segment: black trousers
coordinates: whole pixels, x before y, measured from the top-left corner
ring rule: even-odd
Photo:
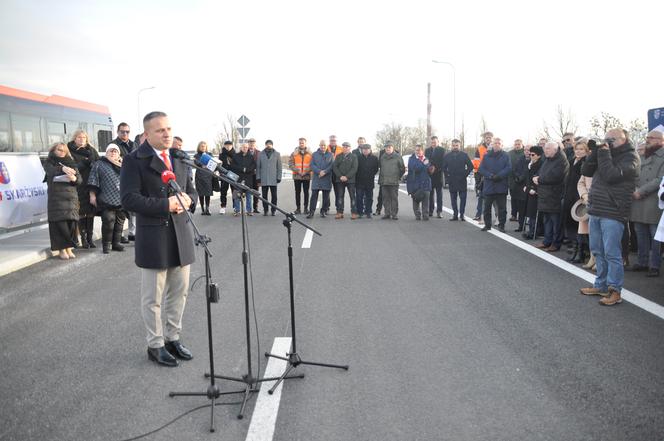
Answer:
[[[300,193],[303,189],[304,195],[304,205],[305,211],[309,204],[309,194],[310,180],[294,180],[295,186],[295,193],[296,207],[299,211],[301,207],[301,197]]]
[[[126,217],[124,211],[119,208],[107,208],[102,211],[101,217],[102,219],[102,242],[107,243],[112,243],[116,244],[120,243],[122,231]]]
[[[379,186],[379,190],[377,198],[376,213],[379,213],[381,210],[383,206],[383,199],[382,186]]]
[[[344,213],[344,206],[345,190],[347,189],[349,194],[351,209],[351,213],[355,214],[357,213],[356,204],[356,192],[354,183],[342,182],[338,182],[334,184],[337,189],[336,193],[337,197],[336,205],[337,213]]]
[[[321,213],[327,213],[329,209],[330,205],[330,190],[324,190],[314,189],[311,193],[310,205],[309,210],[310,214],[315,212],[318,200],[318,193],[322,192],[323,196],[322,200]]]
[[[440,184],[436,185],[432,184],[432,188],[429,197],[429,203],[428,205],[429,215],[433,215],[434,209],[434,204],[436,213],[441,213],[443,206],[443,193],[442,191],[443,187],[442,178]]]
[[[261,186],[262,195],[263,199],[268,199],[268,190],[271,194],[270,202],[277,206],[277,186]],[[268,213],[268,205],[263,201],[263,209],[264,213]],[[274,213],[276,212],[276,208],[271,208],[271,212]]]
[[[225,208],[227,205],[227,194],[230,186],[227,182],[223,181],[221,182],[220,199],[220,205]]]
[[[506,221],[507,210],[506,209],[506,202],[507,194],[489,194],[491,195],[484,194],[484,222],[486,227],[490,228],[492,225],[492,208],[495,202],[497,206],[499,225],[504,228]]]

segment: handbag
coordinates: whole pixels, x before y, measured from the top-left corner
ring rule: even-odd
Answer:
[[[414,201],[419,203],[420,202],[424,201],[425,197],[425,192],[421,189],[419,189],[415,192],[414,192],[412,196]]]
[[[221,191],[220,182],[216,177],[213,177],[212,182],[212,188],[213,192],[219,192]]]

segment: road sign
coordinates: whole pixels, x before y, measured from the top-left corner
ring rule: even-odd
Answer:
[[[664,131],[664,108],[657,108],[648,110],[648,131],[655,130]]]
[[[237,121],[242,127],[246,126],[250,121],[245,115],[242,115]]]
[[[237,142],[240,144],[248,143],[248,140],[244,138],[241,138],[240,140],[239,138]]]
[[[237,129],[239,133],[242,138],[245,138],[250,130],[250,128],[246,127],[241,127]]]

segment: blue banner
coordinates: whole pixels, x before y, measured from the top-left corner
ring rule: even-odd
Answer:
[[[664,132],[664,107],[660,108],[650,109],[648,112],[648,130],[650,131],[656,129],[660,131]]]

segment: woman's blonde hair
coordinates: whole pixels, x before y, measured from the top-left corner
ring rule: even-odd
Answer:
[[[55,142],[49,149],[49,153],[53,153],[58,147],[62,146],[64,149],[67,157],[72,158],[70,153],[69,149],[65,143],[61,142]]]
[[[201,153],[202,151],[200,149],[203,144],[204,146],[205,144],[206,148],[208,147],[206,142],[204,141],[200,141],[197,146],[197,153]]]
[[[80,128],[76,130],[75,130],[72,135],[71,141],[75,141],[76,138],[81,134],[85,135],[87,144],[90,144],[90,139],[86,131]]]

